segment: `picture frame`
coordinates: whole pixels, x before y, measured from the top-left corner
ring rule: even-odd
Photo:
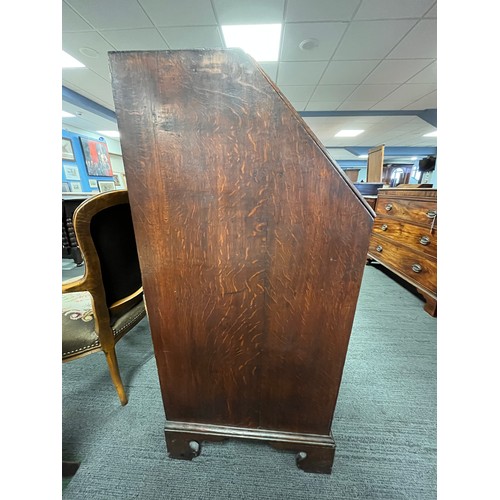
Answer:
[[[98,181],[99,191],[102,192],[112,191],[116,189],[116,185],[115,185],[114,181]]]
[[[81,183],[79,182],[71,182],[70,184],[71,192],[81,193],[83,192],[82,190]]]
[[[71,192],[69,182],[62,182],[62,191],[63,193],[67,192]]]
[[[64,160],[75,161],[75,157],[71,139],[70,138],[62,137],[62,159]]]
[[[91,176],[113,177],[113,174],[110,157],[107,145],[105,142],[96,140],[89,139],[84,137],[80,137],[80,141],[82,148],[85,163],[88,175]]]
[[[80,180],[80,176],[78,166],[74,165],[63,165],[64,170],[66,179],[70,181],[71,180]]]
[[[98,184],[96,179],[90,179],[88,180],[89,184],[89,187],[92,188],[98,188]]]
[[[117,189],[127,189],[125,177],[125,175],[119,172],[113,174],[113,177],[115,185]]]

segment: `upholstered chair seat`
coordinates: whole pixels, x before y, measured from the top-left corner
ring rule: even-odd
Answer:
[[[95,324],[91,293],[83,291],[63,294],[62,317],[62,356],[63,360],[68,360],[74,357],[93,352],[101,349],[99,337],[95,331]],[[135,326],[145,315],[144,301],[140,301],[138,304],[118,318],[111,326],[115,339],[119,338],[122,334]]]

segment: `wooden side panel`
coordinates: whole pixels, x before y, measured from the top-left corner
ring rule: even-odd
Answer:
[[[296,112],[250,58],[239,51],[166,51],[110,53],[114,97],[150,322],[166,414],[169,420],[320,434],[329,434],[362,276],[373,218],[366,204],[332,162]]]
[[[368,156],[367,167],[366,182],[382,182],[383,172],[384,153],[385,147],[384,145],[381,145],[371,149],[370,148]]]

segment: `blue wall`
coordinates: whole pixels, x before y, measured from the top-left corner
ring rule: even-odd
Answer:
[[[62,132],[62,136],[71,139],[75,158],[75,161],[62,159],[62,181],[71,184],[71,182],[80,182],[82,190],[82,192],[99,192],[98,187],[91,188],[89,184],[89,178],[98,181],[102,180],[113,181],[113,177],[97,176],[89,177],[87,171],[80,141],[80,135],[73,133],[63,129]],[[65,174],[64,165],[66,165],[78,168],[80,180],[75,180],[67,179]],[[95,140],[95,139],[88,137],[90,139]]]

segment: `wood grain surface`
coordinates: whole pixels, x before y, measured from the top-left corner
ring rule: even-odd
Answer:
[[[329,435],[373,223],[373,212],[321,146],[302,119],[252,59],[239,51],[110,52],[114,97],[149,318],[167,420],[324,435]]]

